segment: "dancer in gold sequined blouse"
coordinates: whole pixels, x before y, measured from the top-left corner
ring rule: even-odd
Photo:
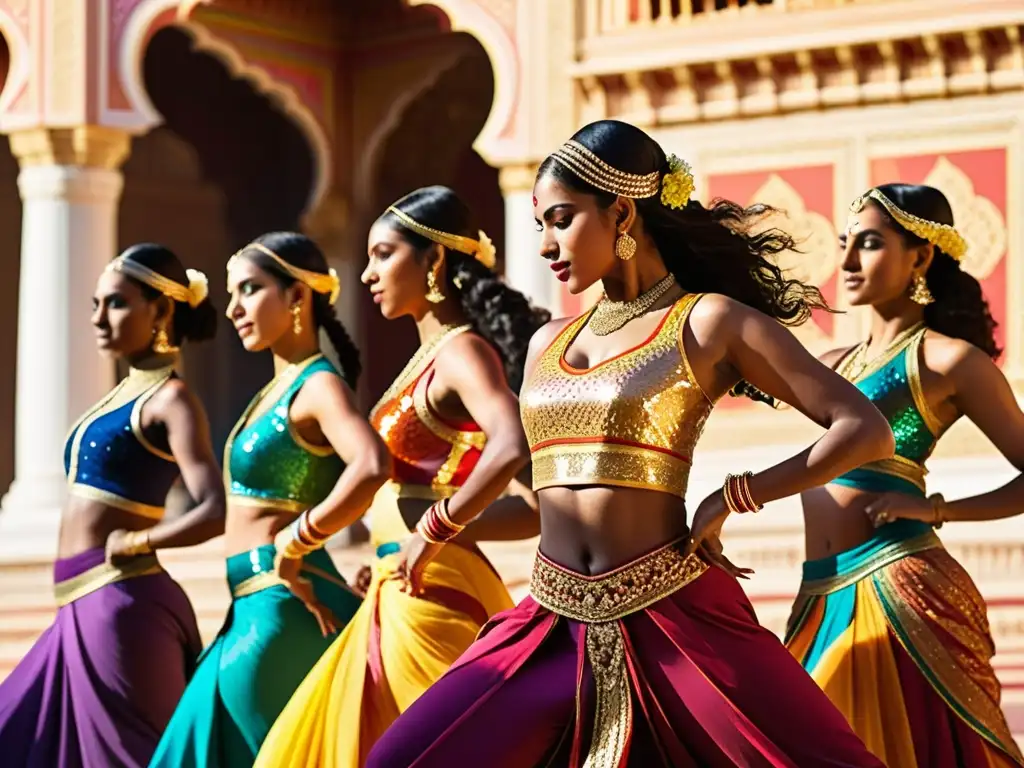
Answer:
[[[851,723],[870,749],[890,765],[902,768],[1022,766],[1024,761],[1000,707],[1000,685],[990,662],[994,651],[984,600],[966,571],[947,553],[933,527],[948,521],[976,522],[1018,515],[1024,507],[1024,475],[994,491],[947,503],[940,494],[927,495],[925,462],[946,430],[963,416],[974,422],[1019,470],[1024,470],[1024,416],[1005,377],[993,361],[999,356],[994,323],[978,282],[960,267],[966,246],[945,196],[933,187],[886,183],[855,200],[841,242],[845,288],[851,305],[870,308],[870,338],[852,348],[832,351],[822,358],[865,392],[889,420],[896,437],[896,456],[863,466],[803,495],[808,560],[787,635],[787,645]]]
[[[785,279],[769,257],[793,244],[779,231],[752,235],[750,226],[765,209],[718,201],[709,208],[690,198],[694,183],[688,167],[635,127],[615,120],[589,124],[541,164],[534,189],[534,211],[541,234],[541,255],[573,294],[601,281],[606,296],[582,317],[552,322],[534,336],[520,403],[540,502],[542,536],[528,599],[488,624],[468,653],[394,724],[370,755],[371,768],[466,765],[612,768],[660,766],[881,766],[773,634],[759,626],[735,576],[746,575],[723,555],[717,534],[730,511],[753,511],[767,501],[790,495],[892,452],[892,431],[856,388],[813,359],[779,322],[800,323],[821,300],[815,289]],[[808,450],[760,474],[735,476],[700,504],[688,531],[684,499],[689,465],[705,420],[718,399],[742,378],[773,394],[787,396],[828,432]],[[468,521],[453,514],[447,537]]]

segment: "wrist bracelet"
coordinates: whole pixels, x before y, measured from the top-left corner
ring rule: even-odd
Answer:
[[[749,480],[753,473],[748,471],[738,475],[727,474],[722,490],[725,503],[728,510],[735,513],[757,512],[762,509],[763,505],[757,503],[752,496],[749,486]]]
[[[132,556],[151,554],[153,550],[149,540],[149,529],[139,531],[130,531],[126,533],[124,537],[125,549],[125,555]]]
[[[932,526],[936,529],[941,528],[946,520],[945,512],[946,502],[943,495],[936,493],[928,497],[928,500],[931,504],[933,512],[933,518],[931,522]]]

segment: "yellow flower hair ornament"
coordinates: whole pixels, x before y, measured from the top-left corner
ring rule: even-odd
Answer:
[[[669,169],[662,178],[661,185],[660,202],[667,207],[675,209],[682,209],[687,205],[695,189],[694,179],[690,165],[684,160],[671,153],[668,157]]]

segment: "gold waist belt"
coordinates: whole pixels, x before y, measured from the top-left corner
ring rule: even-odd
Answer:
[[[237,584],[231,591],[232,598],[237,599],[277,586],[287,586],[286,582],[279,578],[275,571],[265,571],[256,574]],[[303,562],[300,568],[301,573],[318,577],[346,590],[352,591],[351,587],[345,582],[329,572],[307,563]]]
[[[531,578],[530,592],[536,602],[556,614],[585,623],[586,652],[595,679],[596,699],[594,730],[584,768],[618,768],[625,753],[632,722],[632,706],[623,634],[618,620],[654,604],[695,580],[707,570],[708,565],[694,554],[686,558],[679,550],[677,541],[617,569],[598,576],[585,576],[559,566],[538,553]]]
[[[162,569],[155,555],[150,554],[131,558],[118,566],[108,563],[102,563],[69,579],[54,584],[54,595],[58,607],[62,607],[108,585],[136,577],[161,573]]]
[[[934,531],[928,531],[912,538],[889,543],[864,559],[839,573],[825,578],[811,580],[807,579],[802,581],[799,591],[799,596],[825,596],[841,590],[859,582],[873,573],[906,557],[935,548],[943,548],[942,542]]]

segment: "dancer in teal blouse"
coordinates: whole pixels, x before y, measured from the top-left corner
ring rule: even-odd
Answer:
[[[272,350],[278,375],[254,397],[236,425],[225,446],[224,471],[228,497],[227,544],[227,578],[233,602],[219,635],[208,647],[158,747],[151,766],[182,768],[233,768],[251,766],[267,732],[297,686],[330,643],[333,635],[354,613],[360,602],[322,548],[299,560],[277,558],[273,537],[289,525],[316,539],[319,533],[305,526],[303,512],[319,505],[355,518],[363,513],[390,471],[387,449],[356,409],[350,388],[359,372],[358,353],[333,311],[338,279],[314,243],[300,234],[271,232],[245,247],[228,262],[228,287],[232,297],[227,313],[247,351]],[[320,353],[318,336],[322,328],[333,344],[342,372]]]

